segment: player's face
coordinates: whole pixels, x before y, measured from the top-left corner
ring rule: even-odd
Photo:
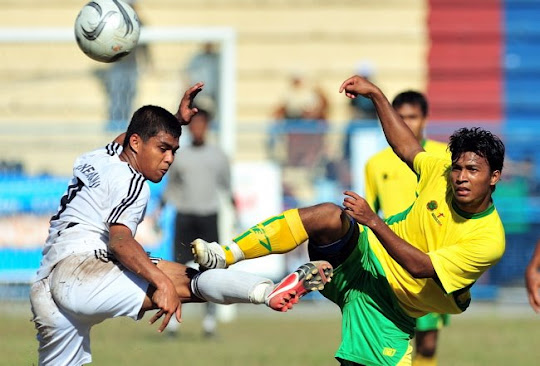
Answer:
[[[426,117],[423,115],[421,107],[419,105],[406,103],[397,108],[396,107],[396,111],[403,120],[411,130],[415,136],[419,141],[423,138],[423,134],[426,122]]]
[[[481,212],[489,207],[491,200],[492,186],[497,183],[500,177],[500,171],[491,172],[488,161],[484,158],[472,152],[466,152],[461,155],[457,161],[452,163],[451,174],[451,182],[454,195],[454,199],[458,206],[460,208],[466,212],[473,213]]]
[[[156,136],[152,137],[145,142],[142,142],[137,153],[137,160],[141,174],[147,179],[155,183],[160,182],[174,160],[174,156],[179,147],[179,140],[166,132],[161,131]]]

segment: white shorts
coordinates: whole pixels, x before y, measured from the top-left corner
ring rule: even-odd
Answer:
[[[110,318],[125,316],[138,319],[149,283],[120,265],[104,258],[99,259],[94,253],[71,255],[59,262],[48,277],[34,283],[31,289],[30,297],[39,346],[39,365],[74,365],[78,366],[91,362],[90,341],[90,330],[92,326]]]

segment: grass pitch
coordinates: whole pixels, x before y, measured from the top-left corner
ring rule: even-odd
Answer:
[[[234,322],[220,324],[218,337],[211,339],[202,338],[201,319],[202,305],[184,305],[184,320],[178,337],[170,337],[166,334],[158,334],[156,325],[147,325],[148,316],[139,322],[124,318],[108,320],[92,329],[92,346],[94,365],[178,365],[271,366],[281,365],[338,366],[333,356],[340,340],[340,318],[338,309],[328,304],[302,304],[290,313],[282,314],[271,312],[261,306],[238,306],[238,317]],[[526,306],[501,310],[492,306],[482,311],[472,311],[468,314],[452,317],[450,326],[440,333],[439,366],[498,365],[533,365],[538,363],[538,344],[540,337],[540,315],[536,315]],[[0,304],[1,313],[0,318],[0,365],[37,365],[37,342],[27,303]]]

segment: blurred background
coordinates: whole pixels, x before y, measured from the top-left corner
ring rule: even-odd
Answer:
[[[328,1],[306,0],[140,0],[133,4],[143,23],[140,46],[128,59],[114,64],[101,64],[86,57],[75,44],[72,29],[75,18],[85,1],[63,0],[0,0],[0,303],[26,305],[29,285],[39,264],[41,249],[47,234],[48,222],[65,190],[74,159],[82,153],[104,145],[124,130],[134,109],[151,103],[175,112],[183,92],[192,82],[206,81],[205,91],[198,98],[200,106],[212,112],[211,139],[221,145],[230,158],[236,209],[223,202],[220,231],[223,240],[284,209],[326,201],[341,203],[344,188],[363,192],[363,164],[375,152],[386,146],[375,115],[369,103],[353,103],[337,91],[342,81],[356,73],[374,81],[390,99],[403,90],[413,89],[425,92],[430,104],[427,137],[444,142],[457,127],[483,126],[500,136],[508,148],[503,176],[495,195],[496,205],[505,225],[507,244],[506,256],[473,287],[473,298],[488,304],[512,304],[527,312],[523,273],[540,232],[540,61],[540,0],[342,0]],[[151,186],[152,196],[147,218],[139,229],[138,238],[154,256],[172,259],[174,208],[167,206],[159,216],[155,214],[167,180]],[[301,248],[286,256],[262,259],[243,267],[277,279],[307,257]],[[335,364],[329,352],[324,364]],[[181,145],[189,142],[187,131],[181,139]],[[312,296],[315,307],[322,298]],[[441,359],[446,365],[459,364]],[[182,147],[176,157],[182,160]]]

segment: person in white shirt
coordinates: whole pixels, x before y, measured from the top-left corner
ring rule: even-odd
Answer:
[[[78,365],[91,363],[90,340],[91,327],[109,318],[125,316],[140,320],[147,310],[159,309],[150,320],[151,324],[164,316],[158,331],[163,331],[173,314],[180,321],[182,302],[250,303],[265,304],[275,310],[288,311],[302,295],[325,284],[332,275],[332,267],[326,262],[308,262],[276,285],[267,279],[247,273],[224,270],[211,270],[200,272],[180,264],[150,257],[134,238],[138,224],[143,220],[149,197],[149,188],[146,181],[159,182],[167,172],[178,148],[182,125],[188,124],[198,109],[191,107],[194,98],[204,85],[198,82],[184,93],[176,116],[158,106],[144,106],[135,112],[126,132],[102,149],[84,154],[75,161],[72,179],[56,213],[50,220],[50,228],[37,278],[31,288],[30,299],[39,341],[39,365]]]

